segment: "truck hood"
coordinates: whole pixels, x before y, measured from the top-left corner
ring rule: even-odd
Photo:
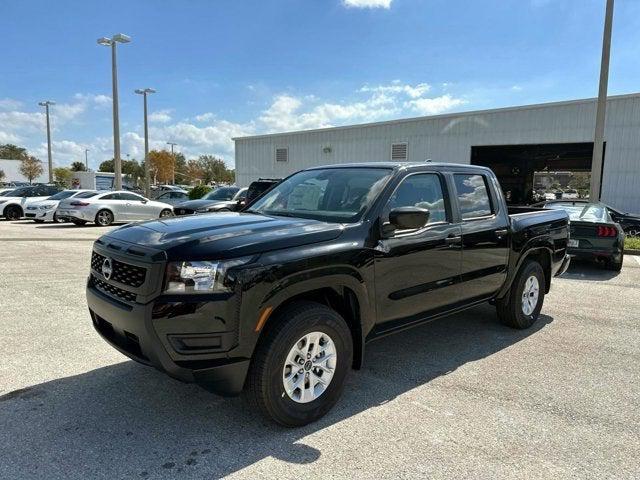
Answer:
[[[304,219],[228,212],[215,214],[166,219],[127,225],[106,234],[102,241],[116,240],[164,251],[168,260],[212,260],[238,257],[257,254],[273,250],[287,248],[332,240],[340,236],[344,229],[343,225]]]

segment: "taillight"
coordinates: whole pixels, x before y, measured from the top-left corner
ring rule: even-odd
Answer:
[[[597,229],[597,236],[600,237],[614,237],[618,235],[617,229],[614,227],[602,226],[598,226]]]
[[[82,207],[90,205],[89,203],[85,202],[78,201],[74,201],[70,203],[71,206],[80,207]]]

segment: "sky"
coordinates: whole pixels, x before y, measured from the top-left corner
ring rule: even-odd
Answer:
[[[233,137],[256,134],[327,127],[418,116],[593,97],[597,94],[605,0],[181,0],[76,1],[62,0],[3,0],[0,5],[2,39],[0,77],[0,143],[15,143],[46,161],[46,134],[43,110],[37,102],[52,99],[53,164],[63,167],[83,158],[87,148],[92,169],[113,155],[111,60],[109,48],[96,44],[97,38],[123,32],[131,37],[131,43],[118,46],[118,62],[122,158],[144,158],[142,97],[133,93],[136,88],[154,87],[158,92],[149,96],[150,148],[167,148],[166,142],[175,142],[188,159],[201,154],[214,154],[234,166]],[[640,91],[640,0],[616,0],[608,94],[613,95]]]

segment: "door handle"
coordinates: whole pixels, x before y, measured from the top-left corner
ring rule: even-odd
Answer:
[[[495,233],[498,238],[500,238],[504,236],[508,233],[508,230],[506,229],[498,229],[500,230],[496,230]]]
[[[460,236],[449,236],[444,239],[445,244],[449,246],[455,245],[457,244],[461,244],[462,237]]]

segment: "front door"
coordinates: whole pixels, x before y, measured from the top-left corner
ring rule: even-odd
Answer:
[[[381,222],[388,222],[388,214],[392,209],[405,206],[416,206],[430,211],[429,223],[423,228],[413,231],[397,231],[392,235],[379,241],[375,255],[375,283],[378,311],[377,332],[384,332],[423,319],[456,302],[461,260],[461,225],[451,223],[452,216],[443,176],[436,173],[416,173],[406,176],[392,194],[382,214]]]

